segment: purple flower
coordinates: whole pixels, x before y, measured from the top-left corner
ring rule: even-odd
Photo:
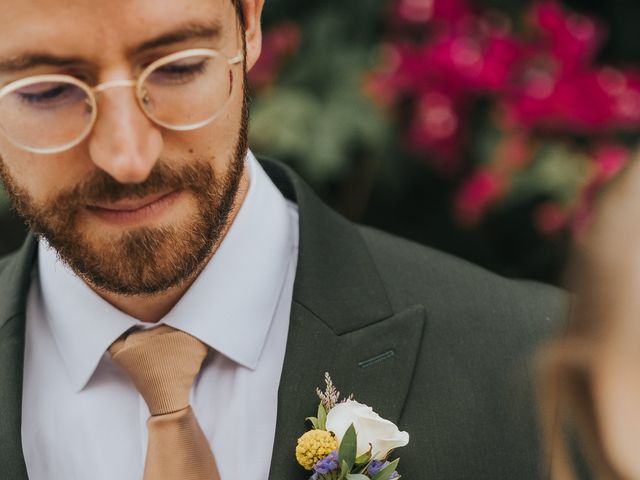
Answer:
[[[376,475],[384,468],[390,464],[390,462],[386,461],[372,460],[367,470],[367,474],[371,477]],[[399,477],[399,475],[395,470],[389,478],[394,479]]]
[[[338,451],[334,449],[334,451],[316,463],[313,468],[316,473],[323,475],[339,469]]]

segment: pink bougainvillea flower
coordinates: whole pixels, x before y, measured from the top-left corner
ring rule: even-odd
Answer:
[[[591,133],[608,127],[615,121],[614,100],[610,93],[605,90],[598,78],[598,72],[594,70],[583,70],[561,77],[558,82],[552,98],[553,103],[551,113],[557,115],[558,127],[571,131]]]
[[[560,76],[555,72],[533,69],[527,73],[526,79],[519,89],[512,91],[512,95],[504,99],[507,110],[515,121],[530,128],[541,127],[548,130],[557,130],[575,133],[591,133],[616,126],[619,122],[616,96],[606,89],[601,80],[600,71],[593,69],[577,70]]]
[[[261,89],[272,85],[275,81],[286,59],[296,53],[300,45],[301,37],[301,33],[299,28],[296,24],[290,23],[284,23],[274,27],[264,35],[261,54],[258,60],[248,75],[249,81],[254,88]]]
[[[469,17],[474,13],[469,0],[434,0],[434,10],[433,17],[438,20],[444,20],[450,22],[454,22]]]
[[[455,137],[460,127],[461,122],[453,100],[445,94],[435,92],[431,92],[421,97],[416,115],[416,124],[419,130],[424,133],[425,138],[437,141],[443,141]]]
[[[606,182],[617,174],[627,164],[631,157],[631,153],[627,147],[615,144],[609,144],[598,147],[594,153],[595,164],[597,168],[595,175],[595,182]]]
[[[605,68],[601,70],[599,77],[604,89],[610,94],[613,99],[615,116],[617,125],[622,128],[633,128],[637,129],[640,124],[640,72],[628,70],[622,71],[611,68]]]
[[[504,126],[500,126],[503,133],[503,137],[497,141],[493,154],[494,164],[499,167],[502,172],[515,172],[524,168],[532,161],[535,155],[535,142],[529,135],[527,130],[521,129],[511,130]]]
[[[462,132],[461,128],[462,116],[454,99],[443,92],[431,91],[423,94],[418,100],[415,113],[406,138],[412,150],[431,152],[430,160],[433,167],[441,173],[447,175],[456,174],[461,164],[460,149]]]
[[[525,56],[525,50],[521,44],[514,38],[499,31],[495,30],[488,35],[484,41],[482,56],[482,66],[476,78],[471,81],[478,89],[493,93],[499,93],[507,88],[513,76],[514,71]]]
[[[591,18],[568,11],[556,0],[548,0],[534,4],[532,15],[534,26],[538,27],[540,33],[539,46],[550,52],[554,57],[558,58],[563,69],[569,71],[588,64],[593,60],[606,35],[606,30],[602,24]]]
[[[454,213],[459,222],[464,225],[471,226],[477,225],[484,217],[489,209],[500,197],[504,190],[504,181],[494,172],[484,169],[477,171],[463,183],[456,195],[454,202]]]
[[[429,77],[432,84],[437,83],[445,87],[450,93],[470,90],[472,80],[482,72],[483,64],[482,47],[478,40],[471,35],[461,34],[443,36],[432,43],[429,48],[422,50],[422,62],[429,67]]]
[[[453,22],[466,18],[472,14],[472,9],[468,0],[398,0],[393,7],[393,16],[396,21],[416,24],[427,23],[433,20]]]
[[[404,95],[414,95],[432,85],[433,70],[428,63],[428,56],[429,46],[417,46],[407,42],[397,42],[383,45],[381,49],[382,64],[369,76],[367,86],[372,87],[374,93],[384,98],[393,98],[400,99]]]
[[[394,12],[398,20],[410,23],[426,23],[433,19],[435,0],[401,0],[394,4]]]
[[[481,153],[486,166],[465,179],[454,200],[454,213],[461,223],[472,225],[480,222],[490,207],[500,201],[512,176],[536,159],[535,149],[554,136],[570,138],[574,135],[611,136],[621,130],[637,130],[640,125],[640,71],[599,66],[594,63],[607,29],[596,19],[580,15],[563,6],[559,0],[538,0],[528,12],[530,30],[525,35],[513,30],[506,16],[472,6],[471,0],[395,0],[391,26],[410,27],[392,29],[395,37],[385,56],[384,66],[367,79],[366,89],[384,106],[401,106],[400,112],[407,112],[405,138],[410,148],[428,159],[434,169],[443,174],[458,174],[462,171],[472,146],[469,142],[470,116],[481,100],[488,101],[490,118],[484,118],[502,139]],[[592,201],[597,192],[628,160],[630,153],[623,147],[605,144],[594,151],[592,177],[584,184],[576,178],[577,197],[572,204],[544,203],[536,213],[534,220],[540,233],[551,234],[570,225],[578,232],[587,221]]]
[[[575,236],[579,241],[589,225],[592,217],[595,202],[599,194],[608,181],[612,179],[631,159],[631,152],[627,147],[617,144],[605,144],[596,148],[593,155],[595,167],[592,172],[589,180],[581,191],[578,203],[571,220],[571,228]]]
[[[537,231],[544,235],[553,235],[563,230],[570,218],[566,207],[558,203],[549,201],[551,202],[546,202],[537,207],[534,216],[534,223]]]
[[[415,91],[416,85],[414,80],[420,76],[415,74],[416,65],[413,59],[415,55],[407,45],[390,43],[381,45],[380,52],[381,62],[378,68],[365,76],[363,87],[366,93],[382,106],[389,107],[406,95]]]
[[[537,62],[519,72],[518,78],[502,98],[496,99],[501,103],[511,123],[528,128],[532,128],[546,119],[553,108],[554,96],[557,86],[558,80],[552,64],[548,66],[541,62]]]

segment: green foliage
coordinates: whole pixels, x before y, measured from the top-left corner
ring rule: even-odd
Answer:
[[[353,424],[352,423],[345,433],[341,441],[338,453],[341,467],[341,473],[340,480],[344,479],[352,470],[356,460],[357,446],[357,435]]]
[[[306,30],[316,22],[319,17],[329,12],[340,18],[341,35],[346,42],[370,45],[380,40],[380,32],[383,27],[384,18],[381,14],[389,4],[389,0],[351,0],[347,1],[331,0],[307,0],[303,2],[296,0],[270,0],[266,3],[263,18],[266,28],[284,19],[296,21]]]
[[[387,119],[363,92],[364,73],[373,68],[378,59],[372,46],[362,41],[349,41],[355,35],[353,27],[339,9],[323,9],[312,18],[302,22],[303,41],[300,52],[286,67],[275,86],[257,96],[252,104],[251,143],[256,151],[293,163],[308,178],[317,183],[344,176],[349,169],[355,153],[362,152],[379,159],[391,137]]]
[[[377,473],[371,480],[388,480],[396,469],[400,459],[396,459],[384,468]]]
[[[321,403],[318,408],[318,428],[322,430],[326,430],[326,425],[327,413],[323,405]]]
[[[317,417],[308,417],[304,420],[310,421],[313,426],[315,430],[326,430],[326,425],[327,413],[324,407],[321,402],[318,408]]]
[[[369,463],[372,457],[371,456],[371,447],[370,450],[364,454],[356,458],[355,463],[356,466],[360,466],[365,465]]]
[[[315,430],[319,429],[318,417],[307,417],[305,420],[310,422]]]
[[[572,149],[566,144],[551,143],[542,146],[528,168],[520,172],[514,176],[510,194],[503,204],[505,208],[522,203],[542,194],[555,199],[562,203],[567,203],[575,199],[581,186],[581,181],[585,179],[591,161],[589,157],[580,151]]]

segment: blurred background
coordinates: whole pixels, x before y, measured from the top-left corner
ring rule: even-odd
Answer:
[[[267,0],[264,19],[264,44],[262,58],[251,73],[252,103],[251,144],[255,153],[284,161],[298,171],[327,202],[346,217],[458,255],[502,274],[558,283],[570,244],[581,239],[594,199],[603,186],[634,156],[640,134],[640,3],[636,0],[476,0]],[[11,212],[5,195],[0,191],[0,255],[19,246],[25,229]]]

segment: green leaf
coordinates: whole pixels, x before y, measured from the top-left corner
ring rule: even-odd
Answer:
[[[371,480],[388,480],[396,469],[400,459],[396,459],[384,468],[377,473]]]
[[[346,476],[346,480],[370,480],[370,478],[365,475],[361,474],[349,474]]]
[[[311,422],[314,428],[315,429],[319,429],[319,423],[318,418],[314,417],[308,417],[304,420]]]
[[[371,459],[371,447],[370,450],[364,454],[356,458],[355,463],[357,465],[362,465],[368,463]]]
[[[345,476],[350,473],[350,469],[346,461],[342,461],[341,464],[341,471],[338,480],[343,480],[347,477]]]
[[[355,464],[357,447],[357,437],[354,425],[352,423],[345,433],[340,444],[339,451],[339,458],[340,462],[346,462],[349,471],[349,473]]]
[[[327,413],[322,403],[320,403],[318,409],[317,419],[318,421],[318,428],[322,430],[326,430],[326,425]]]

